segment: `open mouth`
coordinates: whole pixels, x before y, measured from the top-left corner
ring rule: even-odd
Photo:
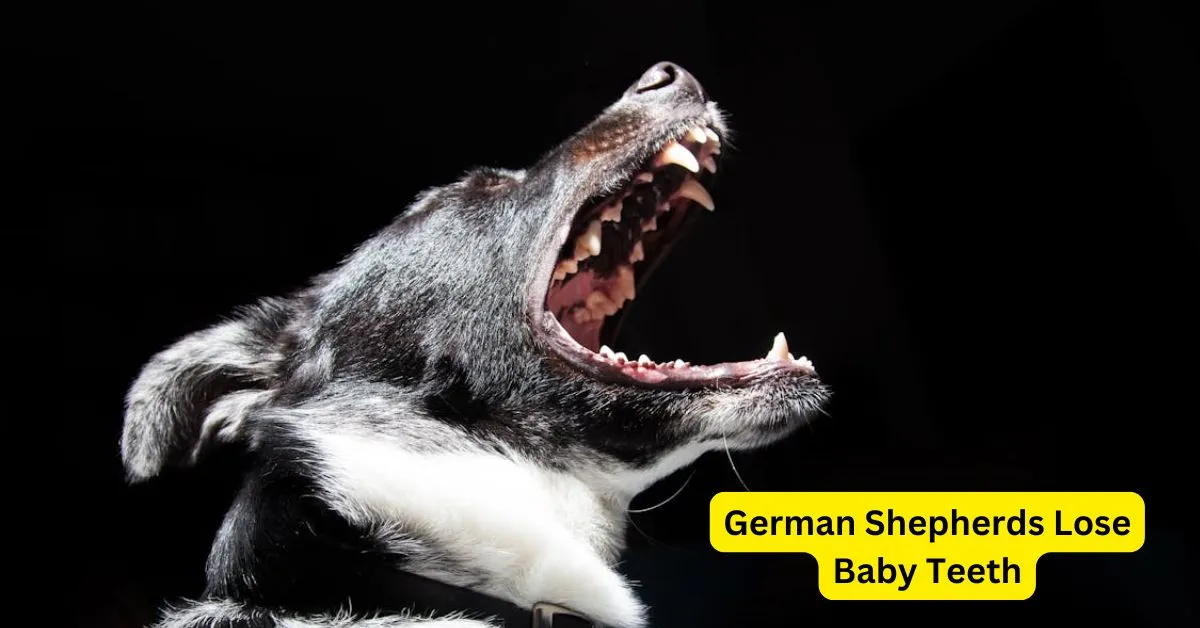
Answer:
[[[617,315],[635,299],[639,284],[668,251],[686,222],[703,211],[714,211],[715,205],[706,185],[715,177],[721,148],[721,136],[702,121],[679,136],[672,138],[628,176],[626,185],[614,194],[587,202],[577,213],[557,257],[545,298],[547,332],[554,348],[576,366],[601,379],[661,385],[699,386],[747,384],[769,374],[811,375],[815,372],[809,359],[792,356],[783,333],[777,334],[764,358],[699,366],[680,358],[659,362],[642,353],[633,357],[609,347]]]

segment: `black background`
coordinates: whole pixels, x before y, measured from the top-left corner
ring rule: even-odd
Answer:
[[[637,516],[625,568],[640,584],[658,626],[825,625],[882,616],[933,624],[1061,617],[1127,625],[1180,625],[1195,616],[1196,564],[1187,496],[1195,497],[1193,449],[1198,219],[1194,79],[1199,74],[1181,14],[1155,3],[995,2],[852,3],[815,5],[562,3],[540,7],[393,4],[392,8],[201,3],[93,4],[9,21],[7,88],[16,188],[30,200],[10,205],[18,297],[28,298],[16,339],[24,383],[9,406],[40,434],[14,451],[22,484],[43,500],[36,539],[50,562],[65,548],[73,569],[53,580],[54,612],[89,626],[129,626],[148,619],[163,596],[195,595],[201,587],[203,559],[231,480],[204,470],[129,490],[122,483],[116,448],[124,389],[152,352],[259,296],[287,291],[334,264],[427,186],[449,182],[471,165],[521,167],[594,116],[653,62],[672,59],[693,72],[728,111],[737,134],[714,192],[717,206],[638,299],[621,350],[701,362],[762,356],[776,331],[785,331],[796,354],[808,354],[836,393],[828,415],[785,444],[731,460],[752,490],[1136,490],[1147,500],[1146,545],[1134,555],[1051,556],[1040,561],[1034,599],[1006,604],[830,603],[821,599],[809,556],[718,556],[707,544],[707,503],[716,491],[742,489],[724,453],[703,457],[686,489],[667,505]],[[689,475],[685,470],[634,501],[642,509],[668,497]]]

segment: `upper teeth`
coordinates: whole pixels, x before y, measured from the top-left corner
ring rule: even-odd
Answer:
[[[634,244],[629,258],[630,262],[636,262],[644,260],[645,257],[644,252],[644,246],[640,240]]]
[[[715,205],[712,198],[702,184],[693,178],[688,178],[682,184],[675,195],[680,197],[687,198],[696,202],[711,211],[715,209]]]
[[[671,141],[667,145],[656,157],[654,161],[654,167],[659,168],[669,164],[676,164],[681,166],[693,173],[698,173],[700,168],[698,161],[694,154],[676,141]]]
[[[710,129],[699,125],[687,131],[680,139],[667,142],[650,161],[649,169],[635,174],[628,186],[593,213],[583,232],[577,235],[567,253],[555,266],[551,280],[564,286],[571,275],[588,271],[605,271],[604,277],[597,274],[560,294],[575,301],[556,305],[561,315],[569,316],[578,324],[594,323],[614,314],[628,301],[635,297],[636,287],[633,265],[646,259],[646,246],[638,235],[658,230],[657,215],[693,202],[711,211],[714,207],[713,198],[694,175],[699,175],[701,166],[708,172],[715,172],[717,167],[713,156],[718,150],[717,134]],[[609,264],[591,263],[588,259],[601,255],[605,238],[615,234],[629,234],[634,220],[640,222],[641,230],[634,229],[628,260],[604,260]],[[658,171],[674,164],[687,171],[676,189],[648,189],[642,186],[655,183]],[[624,362],[624,355],[604,347],[600,355]],[[642,367],[653,368],[655,363],[644,356],[638,362]],[[684,362],[665,362],[661,367],[683,367]],[[630,213],[625,211],[625,200],[631,197],[632,204]],[[663,178],[657,180],[670,185],[679,179]],[[647,203],[658,203],[652,212]],[[629,229],[624,223],[630,221]]]
[[[601,251],[601,221],[595,220],[588,225],[587,231],[577,239],[576,244],[575,259],[581,260],[589,256],[593,256],[598,255]]]

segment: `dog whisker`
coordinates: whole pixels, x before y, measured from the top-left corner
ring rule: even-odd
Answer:
[[[730,466],[739,482],[745,491],[750,492],[751,491],[742,478],[734,463],[732,455],[728,445],[726,434],[723,431],[722,438],[725,452]]]
[[[627,509],[627,512],[636,514],[650,512],[665,505],[677,497],[687,486],[689,484],[695,473],[695,469],[693,469],[683,484],[671,495],[657,504],[646,508],[633,510]]]

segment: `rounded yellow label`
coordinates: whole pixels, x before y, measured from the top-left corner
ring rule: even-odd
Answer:
[[[1038,558],[1047,553],[1136,552],[1143,545],[1145,534],[1145,503],[1138,494],[1129,492],[1009,492],[987,493],[941,492],[801,493],[718,493],[710,503],[710,542],[717,551],[748,553],[776,552],[807,553],[817,558],[820,593],[830,600],[1024,600],[1034,593]]]

